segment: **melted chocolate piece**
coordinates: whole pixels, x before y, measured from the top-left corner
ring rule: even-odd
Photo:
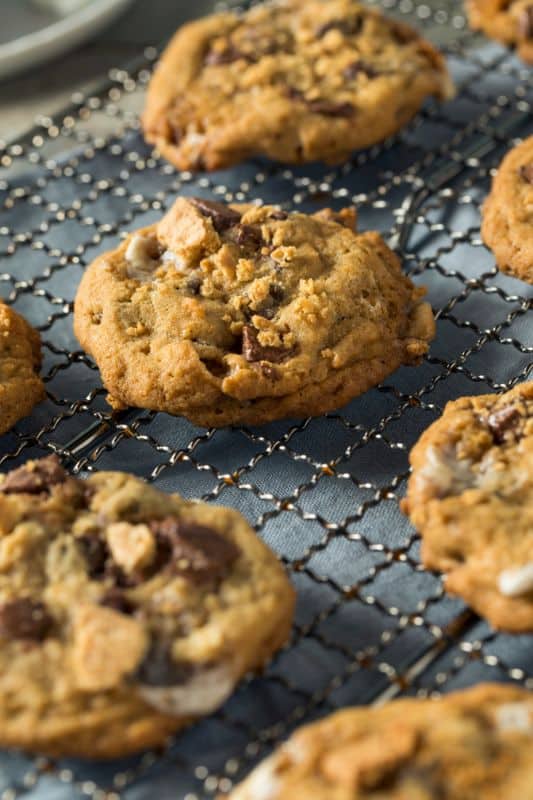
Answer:
[[[171,568],[176,573],[184,576],[197,583],[216,582],[224,578],[234,562],[240,556],[240,549],[231,541],[212,529],[191,521],[180,520],[173,517],[168,517],[162,520],[151,522],[150,527],[156,537],[161,554],[159,561],[159,568],[164,565]]]
[[[239,224],[236,228],[235,240],[237,244],[243,247],[250,247],[258,250],[264,243],[260,229],[256,226]]]
[[[53,486],[64,483],[69,477],[55,454],[34,462],[32,469],[26,465],[9,472],[0,486],[0,491],[5,494],[23,493],[32,494],[50,493]]]
[[[340,103],[321,99],[311,101],[307,101],[307,106],[311,112],[327,116],[341,118],[347,118],[352,116],[355,112],[355,108],[351,103],[347,102]]]
[[[520,35],[526,40],[533,39],[533,4],[530,4],[524,8],[520,14],[518,22]]]
[[[515,428],[519,421],[521,416],[517,408],[512,406],[508,406],[494,412],[489,415],[487,422],[489,428],[492,434],[495,443],[500,444],[504,442],[506,432]]]
[[[272,298],[276,303],[280,303],[284,298],[285,294],[284,290],[282,286],[278,284],[271,284],[269,288],[269,293]]]
[[[533,163],[528,165],[524,165],[520,167],[519,172],[521,178],[528,183],[533,184]]]
[[[186,288],[194,294],[198,295],[203,282],[200,277],[193,277],[188,280],[186,284]]]
[[[39,642],[44,640],[53,625],[53,620],[44,603],[27,598],[21,598],[6,603],[0,607],[0,636],[12,639],[26,639]]]
[[[289,358],[294,352],[294,348],[288,349],[278,347],[261,345],[258,340],[258,332],[252,325],[246,325],[243,327],[242,340],[242,354],[248,362],[267,361],[273,363],[280,363]]]
[[[188,681],[196,669],[193,664],[183,661],[177,662],[172,658],[169,644],[155,641],[152,644],[137,671],[136,678],[139,682],[149,686],[159,687],[183,685]]]
[[[211,219],[213,226],[218,233],[222,233],[240,222],[241,216],[238,212],[227,206],[221,203],[200,198],[190,198],[190,202],[199,210],[202,215]]]

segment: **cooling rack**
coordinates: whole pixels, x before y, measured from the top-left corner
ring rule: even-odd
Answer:
[[[445,50],[459,93],[445,105],[430,104],[400,135],[359,154],[343,166],[288,168],[257,159],[233,169],[200,176],[174,170],[146,147],[138,131],[137,113],[158,51],[150,47],[133,66],[112,70],[103,85],[73,97],[71,106],[52,118],[42,117],[27,135],[0,148],[0,293],[43,332],[47,401],[1,440],[0,463],[4,471],[29,458],[55,452],[77,473],[111,468],[133,471],[162,488],[239,508],[286,564],[299,594],[292,640],[260,677],[248,677],[221,711],[182,734],[164,750],[105,765],[0,755],[0,800],[88,798],[95,800],[142,800],[149,797],[201,800],[227,791],[297,725],[348,704],[381,702],[400,694],[426,696],[489,679],[515,682],[533,688],[533,637],[497,634],[458,600],[445,596],[440,578],[420,568],[417,535],[397,508],[408,476],[408,450],[449,400],[461,395],[506,390],[529,376],[533,368],[532,287],[499,273],[481,241],[479,207],[488,190],[492,170],[515,140],[532,133],[533,74],[507,50],[469,32],[459,5],[452,0],[384,0],[378,4],[397,17],[414,23]],[[179,193],[209,196],[230,201],[261,200],[307,211],[356,203],[362,229],[378,228],[398,251],[412,280],[426,286],[438,319],[437,339],[421,368],[402,368],[379,387],[336,412],[314,420],[292,420],[258,428],[199,430],[184,420],[142,410],[111,415],[95,364],[81,351],[72,334],[72,303],[83,269],[100,252],[115,245],[118,235],[157,219]]]

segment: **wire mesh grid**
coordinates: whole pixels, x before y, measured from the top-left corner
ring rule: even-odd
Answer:
[[[285,562],[299,594],[292,640],[260,676],[249,676],[222,710],[183,733],[164,750],[109,764],[87,764],[5,754],[0,757],[0,800],[89,797],[98,800],[138,800],[151,796],[197,800],[225,792],[296,725],[348,704],[379,702],[402,693],[424,696],[487,679],[519,682],[533,689],[532,637],[497,634],[458,600],[445,596],[440,578],[420,568],[417,535],[397,509],[408,474],[407,453],[420,434],[441,412],[446,401],[460,395],[507,390],[532,371],[532,287],[499,273],[479,237],[479,207],[488,189],[491,172],[514,139],[532,133],[533,75],[510,52],[471,33],[454,0],[384,0],[379,4],[392,14],[414,22],[445,49],[458,90],[457,97],[444,105],[431,104],[399,135],[334,169],[315,165],[291,169],[257,159],[231,170],[200,176],[177,172],[144,145],[136,116],[157,50],[150,48],[133,68],[112,70],[103,87],[72,97],[72,106],[52,118],[41,118],[26,136],[0,149],[0,292],[43,333],[47,400],[1,441],[0,464],[5,471],[30,457],[56,452],[76,473],[110,468],[134,471],[164,489],[239,508]],[[157,219],[179,193],[212,196],[229,201],[263,200],[302,210],[357,204],[361,229],[379,229],[399,252],[412,279],[426,286],[438,319],[438,334],[430,354],[420,368],[401,369],[383,384],[339,411],[318,419],[281,422],[257,429],[203,430],[167,415],[135,410],[111,415],[95,364],[79,348],[72,335],[72,301],[83,270],[96,254],[115,245],[118,235]]]

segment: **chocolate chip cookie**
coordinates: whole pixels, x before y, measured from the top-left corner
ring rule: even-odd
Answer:
[[[44,398],[45,393],[43,384],[38,374],[41,362],[41,346],[39,334],[15,311],[0,301],[0,434],[5,433],[19,420],[30,414],[34,406]]]
[[[516,46],[519,56],[526,62],[533,63],[533,2],[529,0],[467,0],[466,6],[471,27],[477,30],[482,30],[486,35],[507,45]]]
[[[163,743],[170,734],[222,705],[244,673],[261,667],[288,638],[295,595],[280,563],[237,512],[164,494],[129,474],[101,471],[82,481],[69,475],[54,456],[29,463],[0,477],[0,745],[57,755],[103,758],[115,757]]]
[[[503,160],[494,179],[491,192],[483,208],[482,236],[486,244],[494,253],[498,266],[501,270],[530,283],[533,283],[533,135],[509,152]]]
[[[500,684],[485,684],[472,689],[429,700],[404,699],[393,701],[379,708],[353,708],[340,711],[298,731],[229,795],[230,800],[367,800],[497,800],[504,798],[533,799],[533,694],[522,689]]]
[[[316,415],[339,407],[380,381],[402,364],[418,364],[434,334],[434,320],[429,304],[420,301],[425,293],[402,274],[399,261],[377,233],[356,234],[354,211],[287,214],[272,206],[232,207],[199,198],[180,198],[159,223],[131,235],[119,248],[98,258],[84,274],[75,303],[75,332],[82,346],[95,358],[114,407],[129,405],[184,415],[199,425],[257,424],[285,417]]]
[[[429,95],[444,99],[454,93],[442,56],[413,29],[351,0],[287,0],[261,5],[241,15],[226,13],[210,16],[182,27],[168,46],[150,84],[142,123],[147,140],[181,170],[219,169],[259,153],[288,164],[318,160],[336,164],[348,158],[353,150],[370,146],[397,132],[416,114]]]
[[[505,394],[462,398],[447,405],[441,418],[428,428],[412,451],[410,456],[413,472],[402,508],[422,534],[422,559],[426,567],[444,572],[446,589],[462,598],[496,628],[513,632],[533,632],[533,381],[519,385]]]

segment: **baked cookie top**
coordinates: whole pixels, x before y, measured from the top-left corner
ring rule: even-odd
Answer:
[[[241,515],[227,508],[186,501],[177,495],[166,495],[129,474],[101,471],[82,481],[68,475],[54,456],[27,464],[0,478],[0,745],[20,747],[49,754],[107,758],[162,743],[169,734],[199,716],[209,713],[225,701],[244,672],[262,666],[289,635],[295,593],[275,555],[261,542]]]
[[[298,163],[314,160],[341,162],[355,149],[369,146],[395,133],[411,119],[429,95],[444,99],[453,93],[443,57],[412,28],[389,19],[353,0],[289,0],[259,6],[241,15],[226,13],[206,17],[182,27],[168,46],[149,86],[143,125],[146,137],[164,156],[183,170],[218,169],[259,153],[283,162]]]
[[[529,283],[533,283],[533,135],[511,150],[504,158],[494,179],[491,192],[483,208],[482,236],[486,244],[494,253],[499,268]]]
[[[14,310],[0,301],[0,434],[5,433],[19,420],[28,415],[36,404],[44,398],[45,394],[44,386],[38,374],[41,362],[41,346],[39,334]]]
[[[405,699],[393,701],[379,708],[354,708],[343,710],[299,730],[229,795],[230,800],[350,800],[473,800],[500,800],[505,797],[529,800],[533,797],[533,696],[527,691],[510,686],[488,684],[432,700]]]
[[[520,384],[505,394],[462,398],[447,405],[441,418],[428,428],[411,452],[410,459],[413,471],[402,508],[422,534],[422,560],[427,567],[446,573],[445,589],[460,596],[495,627],[514,632],[533,631],[533,382]]]
[[[402,274],[399,261],[377,233],[356,234],[354,211],[287,214],[271,206],[231,207],[198,198],[180,198],[159,223],[131,235],[116,251],[102,255],[84,274],[75,303],[75,331],[81,345],[95,358],[114,405],[126,404],[182,414],[202,425],[257,423],[288,416],[314,415],[338,407],[375,384],[401,364],[416,363],[426,353],[435,328],[430,306],[420,301],[424,293]]]
[[[490,37],[507,44],[516,46],[520,57],[525,61],[533,63],[533,3],[529,0],[467,0],[466,5],[470,24],[475,29],[482,30]]]

